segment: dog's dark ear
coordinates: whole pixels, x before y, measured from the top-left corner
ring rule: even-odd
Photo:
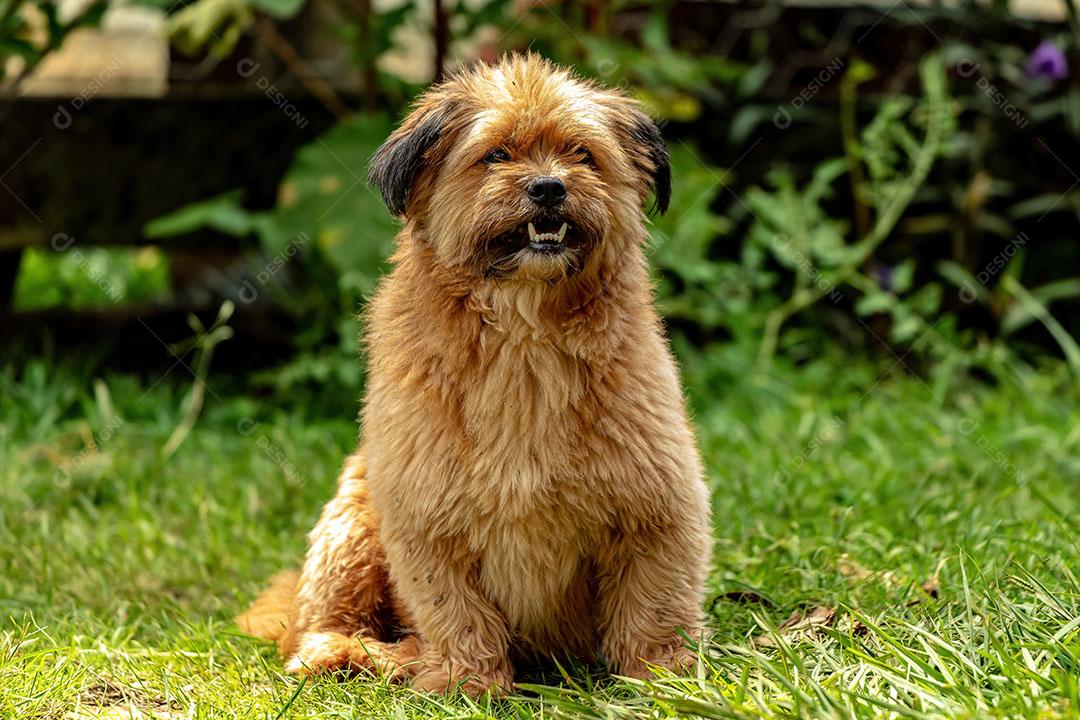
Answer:
[[[431,150],[445,134],[451,115],[451,108],[448,102],[429,97],[418,106],[378,149],[370,161],[367,180],[378,189],[386,205],[395,216],[405,215],[410,196]]]
[[[672,185],[671,169],[668,151],[659,128],[647,114],[641,110],[637,101],[620,94],[610,94],[602,97],[601,103],[609,109],[616,134],[630,161],[641,174],[643,179],[653,191],[655,202],[653,208],[662,214],[667,210],[671,199]]]
[[[661,214],[665,213],[669,206],[672,189],[671,169],[668,151],[659,128],[645,113],[637,111],[631,135],[632,139],[638,146],[641,157],[634,160],[636,164],[651,177],[651,183],[655,198],[654,209]]]

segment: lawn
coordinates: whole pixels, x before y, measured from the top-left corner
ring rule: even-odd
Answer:
[[[991,380],[917,378],[896,362],[833,358],[755,376],[720,352],[686,362],[686,377],[714,492],[715,560],[708,611],[714,635],[695,677],[635,683],[613,680],[594,668],[553,669],[522,677],[519,695],[495,701],[425,696],[374,678],[299,680],[283,675],[272,645],[240,635],[230,621],[273,572],[300,563],[306,532],[331,492],[338,465],[355,440],[355,424],[348,415],[329,418],[281,400],[253,399],[235,379],[211,377],[206,407],[194,429],[171,458],[161,451],[183,417],[183,369],[163,381],[106,375],[99,380],[37,361],[0,372],[0,718],[136,717],[207,718],[491,716],[702,717],[1076,717],[1080,712],[1080,538],[1076,531],[1080,478],[1080,388],[1063,365],[1047,364],[1037,372],[1015,362]]]

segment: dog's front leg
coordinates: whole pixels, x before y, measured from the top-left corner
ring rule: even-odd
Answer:
[[[425,651],[413,680],[413,687],[424,691],[447,692],[456,688],[475,696],[488,692],[510,692],[513,676],[508,654],[509,637],[506,622],[502,614],[478,587],[478,563],[464,551],[460,540],[419,541],[415,535],[402,542],[387,541],[392,577],[401,595],[410,608],[415,626],[424,642]]]
[[[696,640],[702,633],[703,587],[709,541],[703,522],[694,522],[690,517],[682,517],[673,525],[648,531],[640,529],[617,533],[607,553],[601,558],[600,613],[604,658],[613,672],[639,678],[650,678],[649,665],[661,666],[679,672],[692,668],[696,660],[696,654],[687,647],[682,632]]]

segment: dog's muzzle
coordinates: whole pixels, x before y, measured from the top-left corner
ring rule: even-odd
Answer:
[[[571,275],[580,270],[584,257],[592,243],[592,234],[587,227],[578,227],[571,217],[562,213],[538,213],[487,241],[482,257],[484,275],[491,277],[507,276],[514,273],[522,263],[528,262],[530,257],[537,260],[542,258],[550,262],[545,265],[553,268],[559,263],[564,264]]]

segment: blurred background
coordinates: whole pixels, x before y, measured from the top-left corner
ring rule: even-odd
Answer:
[[[357,317],[386,267],[397,225],[365,180],[368,159],[423,87],[461,65],[529,49],[639,98],[661,125],[673,158],[674,195],[667,215],[652,217],[649,255],[659,304],[678,358],[716,497],[717,561],[709,613],[722,639],[739,641],[811,601],[892,612],[952,643],[993,642],[937,622],[984,605],[989,617],[1011,601],[1034,623],[1001,640],[1001,648],[1048,646],[1059,682],[1023,678],[1028,659],[966,678],[927,679],[935,698],[980,715],[971,698],[1015,694],[1024,712],[1076,696],[1077,645],[1064,651],[1055,614],[1041,615],[1035,585],[1057,589],[1063,623],[1077,616],[1075,505],[1080,467],[1080,20],[1074,0],[815,0],[634,2],[583,0],[0,0],[0,615],[13,621],[0,637],[0,669],[19,690],[0,694],[0,716],[136,698],[143,711],[174,701],[155,690],[165,663],[203,688],[230,677],[232,696],[260,705],[237,688],[252,678],[248,644],[222,629],[271,572],[300,562],[306,532],[330,492],[342,457],[353,449],[364,376]],[[941,708],[916,693],[900,699],[864,684],[890,662],[885,642],[878,662],[848,686],[923,713]],[[909,680],[935,663],[909,664],[923,650],[913,633],[896,665]],[[795,717],[783,681],[761,702]],[[957,557],[986,584],[972,590]],[[1018,567],[1039,577],[1009,585]],[[731,671],[769,676],[766,664]],[[208,652],[219,675],[203,675]],[[35,643],[49,654],[17,653]]]
[[[662,308],[676,343],[690,353],[723,345],[727,370],[737,375],[780,356],[799,363],[831,349],[904,358],[911,371],[926,372],[929,363],[952,374],[991,369],[1003,347],[1025,357],[1057,356],[1080,368],[1080,254],[1075,160],[1080,123],[1080,92],[1068,69],[1078,25],[1072,5],[1052,0],[981,4],[791,3],[411,2],[256,0],[5,2],[0,22],[3,80],[0,110],[0,300],[5,351],[82,357],[154,378],[179,360],[169,348],[195,336],[189,313],[209,329],[226,300],[230,341],[215,346],[213,370],[239,372],[262,391],[316,392],[343,401],[337,412],[349,412],[362,387],[354,317],[385,267],[396,225],[364,182],[367,160],[418,91],[458,65],[528,48],[638,96],[661,122],[671,147],[677,189],[670,214],[654,220],[651,254]],[[187,350],[189,358],[211,354],[206,339]]]

